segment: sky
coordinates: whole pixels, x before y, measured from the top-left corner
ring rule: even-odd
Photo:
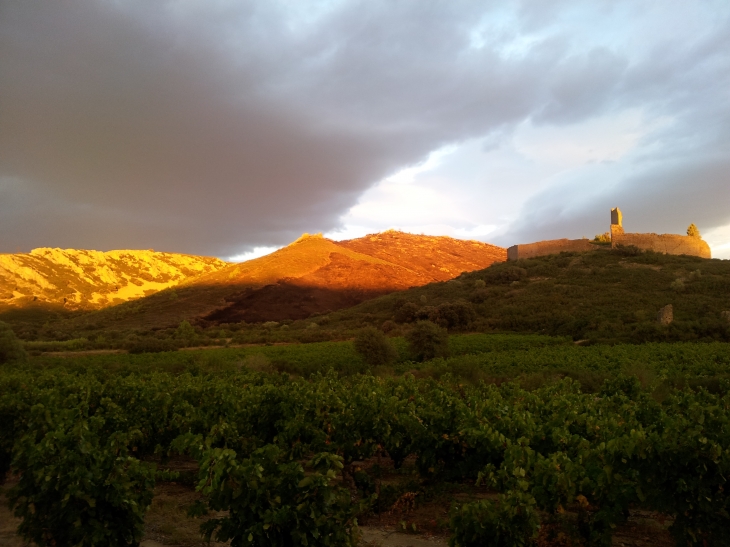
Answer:
[[[0,0],[0,252],[26,252],[32,248],[146,249],[244,259],[281,247],[307,231],[342,240],[388,229],[474,239],[504,246],[546,239],[592,237],[608,230],[611,207],[621,207],[627,232],[682,233],[695,222],[717,257],[730,258],[730,4],[725,0],[504,0],[500,1],[360,0],[199,0]]]

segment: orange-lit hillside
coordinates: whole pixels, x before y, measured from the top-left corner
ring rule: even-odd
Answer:
[[[477,270],[506,259],[506,249],[479,242],[388,231],[342,242],[306,234],[289,245],[266,256],[236,264],[210,258],[143,251],[117,251],[108,253],[50,249],[39,249],[27,255],[0,255],[0,312],[3,302],[16,308],[52,304],[70,310],[99,310],[70,319],[69,329],[83,329],[93,325],[99,328],[153,328],[175,326],[183,319],[223,323],[244,321],[251,322],[306,318],[313,314],[340,309],[386,293],[454,278],[463,272]]]
[[[335,242],[319,236],[304,236],[290,245],[272,254],[234,267],[230,267],[196,280],[194,284],[230,282],[248,284],[249,288],[225,299],[227,304],[206,316],[207,320],[218,322],[259,321],[305,318],[313,314],[349,307],[381,294],[454,278],[463,272],[485,268],[495,262],[506,260],[506,249],[479,242],[459,240],[447,237],[422,236],[391,231],[351,240]]]

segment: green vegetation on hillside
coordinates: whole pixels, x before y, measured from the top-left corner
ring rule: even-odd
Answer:
[[[475,331],[525,332],[569,336],[576,340],[613,343],[624,342],[711,340],[730,341],[730,321],[726,312],[730,309],[730,261],[712,260],[639,251],[633,247],[611,251],[600,250],[584,253],[566,253],[497,264],[484,270],[463,274],[459,278],[381,297],[329,316],[329,328],[345,329],[365,322],[380,324],[389,320],[396,322],[398,328],[405,329],[412,320],[428,319],[449,326],[454,307],[460,306],[475,315],[466,328]],[[657,312],[669,303],[673,305],[674,321],[666,327],[657,323]]]

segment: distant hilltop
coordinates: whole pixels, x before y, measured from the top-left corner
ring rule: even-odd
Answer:
[[[610,248],[614,249],[619,246],[633,246],[643,250],[649,250],[665,254],[697,256],[703,258],[711,258],[711,251],[709,245],[698,235],[659,234],[651,233],[626,233],[623,228],[623,216],[619,208],[611,209],[611,220],[610,231],[606,236],[605,241],[582,239],[573,240],[565,239],[549,240],[526,244],[514,245],[508,248],[507,253],[509,261],[566,252],[581,252],[594,250],[610,242]]]

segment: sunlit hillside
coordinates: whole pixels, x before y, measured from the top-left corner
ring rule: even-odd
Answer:
[[[167,290],[160,291],[137,300],[75,317],[66,324],[70,330],[104,328],[157,328],[177,325],[183,319],[220,323],[299,319],[351,306],[382,294],[454,278],[463,272],[482,269],[494,263],[506,260],[506,250],[489,244],[443,237],[424,236],[389,231],[343,242],[336,242],[318,235],[304,235],[289,245],[269,255],[238,264],[217,263],[202,275],[186,279]]]
[[[0,254],[0,307],[19,308],[48,305],[71,310],[88,310],[102,308],[146,296],[207,273],[213,272],[225,267],[227,263],[216,258],[157,252],[149,250],[121,250],[105,252],[86,250],[39,248],[25,254]]]

